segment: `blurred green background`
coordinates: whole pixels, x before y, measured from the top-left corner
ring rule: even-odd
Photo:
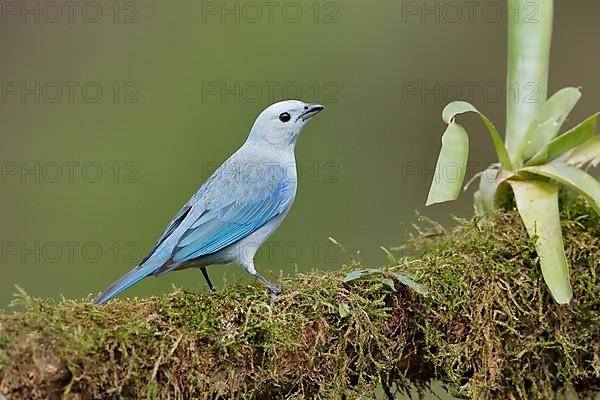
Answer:
[[[504,2],[458,2],[354,1],[316,1],[278,2],[188,1],[80,2],[70,8],[61,3],[3,2],[0,18],[0,126],[2,137],[0,148],[0,256],[1,260],[0,307],[6,307],[17,284],[33,295],[47,297],[81,297],[99,291],[136,264],[152,246],[168,222],[215,168],[242,144],[257,114],[270,103],[291,97],[328,106],[304,131],[296,149],[301,176],[295,205],[284,223],[259,254],[257,268],[274,274],[337,268],[347,257],[327,241],[330,235],[366,263],[376,265],[386,262],[380,246],[392,247],[402,243],[414,229],[418,212],[450,225],[453,215],[470,216],[472,189],[457,202],[425,209],[424,205],[444,126],[439,114],[446,102],[455,99],[471,100],[502,129],[504,125],[506,18],[535,18],[535,10],[506,10]],[[550,93],[565,85],[582,86],[584,97],[567,123],[568,127],[597,110],[600,102],[599,2],[593,1],[557,2],[551,65]],[[196,269],[142,281],[126,292],[125,296],[144,296],[170,291],[172,285],[205,291],[203,279]],[[471,175],[494,160],[492,145],[477,118],[464,117],[471,136]],[[237,265],[209,269],[217,285],[248,278]],[[526,97],[527,89],[511,94]]]

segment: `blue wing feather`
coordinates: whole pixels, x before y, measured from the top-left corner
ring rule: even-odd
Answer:
[[[280,181],[275,192],[270,193],[265,191],[262,196],[235,201],[217,209],[209,210],[193,223],[188,231],[184,233],[175,248],[171,259],[177,263],[184,263],[193,259],[216,252],[228,246],[249,235],[275,217],[286,211],[289,206],[290,200],[287,181]]]

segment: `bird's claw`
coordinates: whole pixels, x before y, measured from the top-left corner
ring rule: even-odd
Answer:
[[[269,287],[269,303],[271,308],[275,307],[274,306],[275,300],[277,295],[281,292],[281,288],[278,285],[272,284]]]
[[[277,295],[281,292],[281,288],[277,285],[270,282],[258,273],[255,273],[256,278],[262,282],[268,287],[269,291],[269,302],[271,309],[274,305],[275,299]]]

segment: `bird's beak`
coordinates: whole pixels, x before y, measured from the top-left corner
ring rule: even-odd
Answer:
[[[307,109],[298,117],[305,121],[306,121],[311,118],[317,114],[325,108],[323,105],[317,104],[306,104]]]

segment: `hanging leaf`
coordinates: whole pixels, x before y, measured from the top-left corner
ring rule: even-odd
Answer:
[[[486,126],[493,142],[499,162],[504,169],[509,169],[512,167],[510,158],[501,137],[492,122],[483,114],[479,111],[470,103],[463,101],[454,101],[447,105],[442,112],[442,118],[447,124],[453,121],[457,115],[469,112],[473,112],[479,115]]]
[[[468,154],[468,136],[463,127],[456,123],[451,122],[448,126],[442,137],[442,147],[438,159],[433,179],[427,200],[426,206],[437,203],[453,200],[457,198],[460,193],[462,187],[467,166]]]

